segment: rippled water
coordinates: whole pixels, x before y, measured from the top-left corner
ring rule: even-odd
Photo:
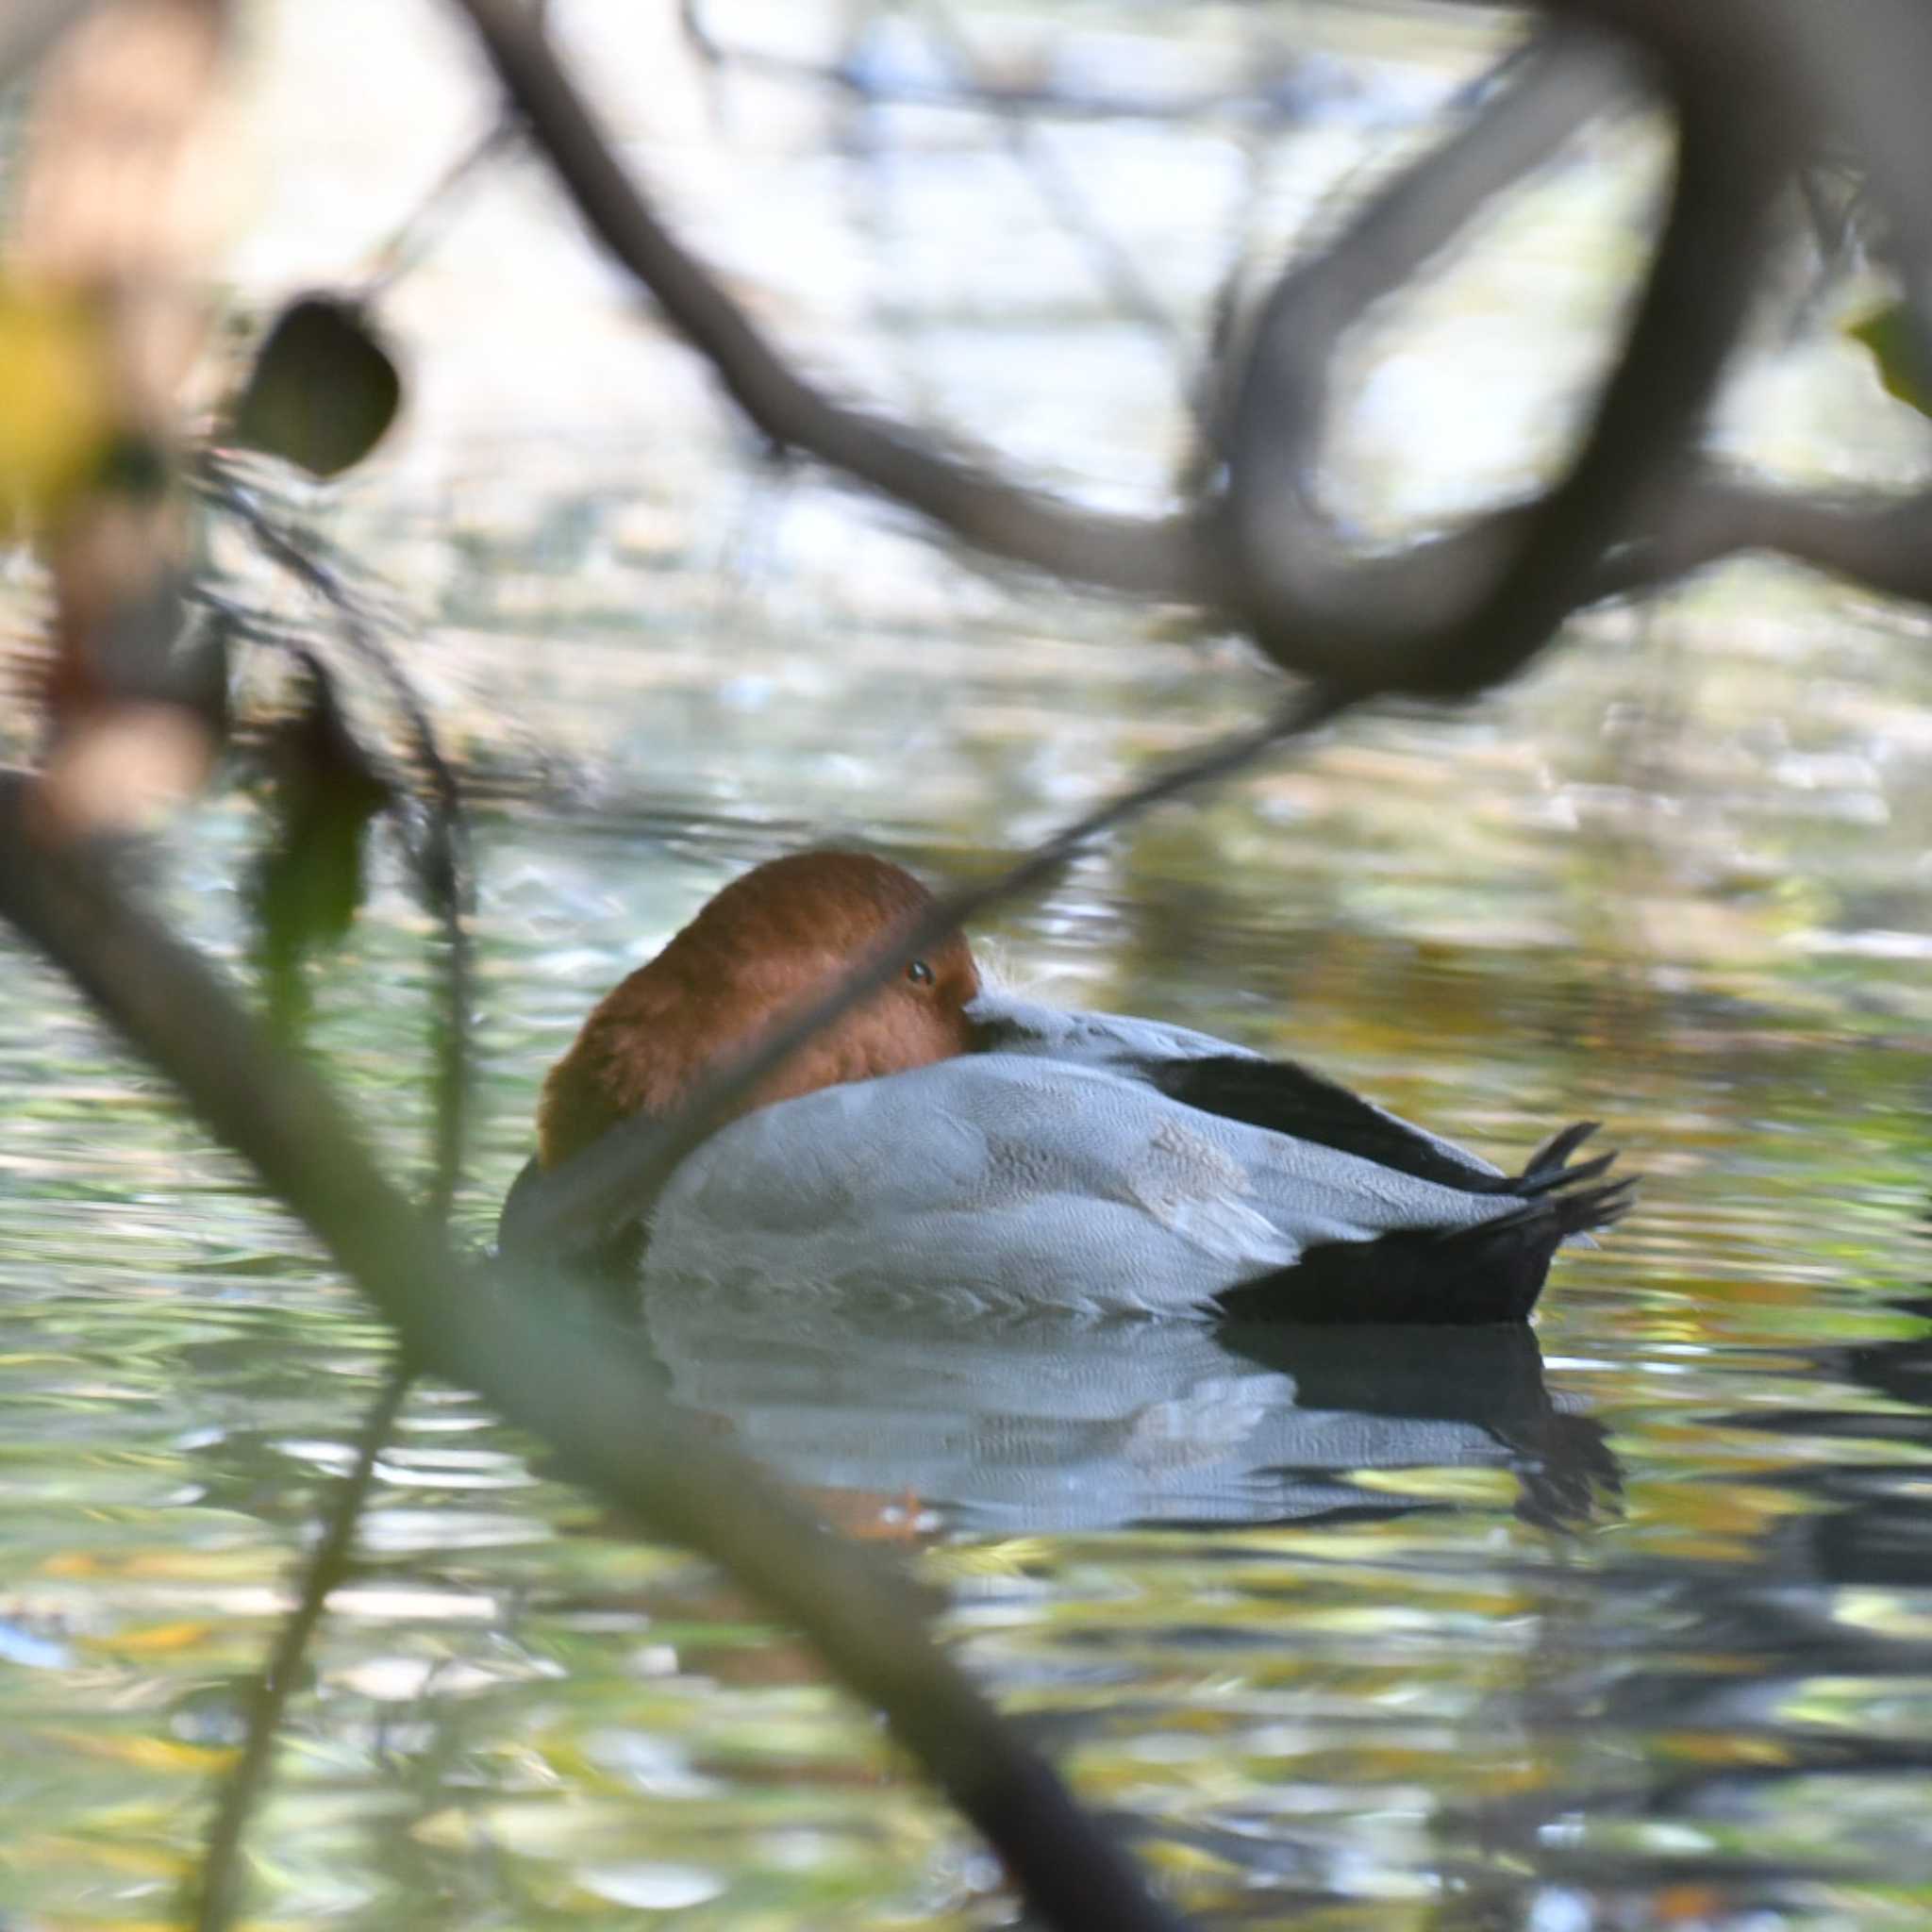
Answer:
[[[1429,1337],[825,1321],[757,1307],[645,1311],[668,1401],[762,1455],[849,1532],[891,1543],[937,1595],[942,1639],[1204,1924],[1593,1932],[1658,1925],[1877,1932],[1932,1916],[1932,1241],[1926,1241],[1932,681],[1923,625],[1759,567],[1680,593],[1649,619],[1599,615],[1524,687],[1457,721],[1384,715],[1109,842],[987,935],[1009,974],[1071,1001],[1159,1015],[1306,1058],[1500,1159],[1566,1118],[1598,1117],[1647,1179],[1640,1210],[1602,1246],[1559,1260],[1535,1330]],[[591,999],[743,865],[815,838],[859,835],[934,877],[977,874],[1156,755],[1249,714],[1273,688],[1240,654],[941,559],[824,489],[765,487],[641,415],[546,468],[512,428],[449,452],[446,341],[429,322],[418,441],[337,526],[398,581],[425,633],[409,649],[479,795],[482,1084],[463,1233],[480,1241],[527,1146],[536,1084]],[[421,1388],[382,1459],[355,1571],[312,1647],[251,1851],[259,1924],[947,1927],[1009,1920],[997,1872],[798,1645],[690,1557],[618,1537],[467,1394]],[[303,1239],[38,968],[8,950],[0,999],[0,1920],[25,1929],[173,1924],[245,1692],[386,1359],[383,1333]],[[319,985],[318,1046],[401,1173],[421,1159],[427,930],[388,864],[363,922]],[[1112,490],[1152,473],[1142,416],[1081,413],[1146,358],[1075,313],[991,369],[924,327],[905,338],[988,414]],[[1473,436],[1440,360],[1393,353],[1377,368],[1336,483],[1395,519],[1454,495],[1413,454]],[[1856,363],[1799,353],[1808,407],[1861,438],[1820,449],[1778,356],[1752,374],[1745,413],[1801,466],[1903,466],[1917,448]],[[1438,319],[1493,356],[1604,290],[1576,291],[1551,216]],[[183,827],[165,856],[166,902],[206,944],[240,958],[239,874],[260,823],[230,795]],[[1281,192],[1311,200],[1341,163],[1325,123]],[[575,372],[544,362],[513,392],[549,422]],[[1470,455],[1491,481],[1532,461],[1508,432]],[[416,317],[451,299],[432,264]]]
[[[769,1309],[649,1310],[668,1398],[766,1457],[854,1533],[889,1540],[943,1597],[945,1641],[1206,1921],[1442,1925],[1908,1925],[1932,1898],[1924,1830],[1932,1649],[1932,1250],[1924,1241],[1924,989],[1880,940],[1806,922],[1792,946],[1757,892],[1861,891],[1883,845],[1903,895],[1924,826],[1821,830],[1804,789],[1703,799],[1816,859],[1742,896],[1769,941],[1715,958],[1638,935],[1675,835],[1650,847],[1572,737],[1541,743],[1558,779],[1489,779],[1479,854],[1444,845],[1437,787],[1530,741],[1503,729],[1388,724],[1347,734],[1309,765],[1141,830],[1003,925],[1008,968],[1085,1000],[1158,1012],[1312,1058],[1489,1152],[1521,1151],[1556,1117],[1600,1114],[1649,1179],[1641,1211],[1604,1246],[1559,1261],[1537,1331],[1406,1337],[1029,1325],[951,1335],[903,1320],[830,1325]],[[331,1607],[255,1840],[263,1909],[278,1924],[600,1923],[645,1907],[691,1924],[959,1924],[997,1912],[994,1873],[796,1645],[687,1557],[616,1541],[467,1396],[419,1391],[383,1462],[357,1576]],[[6,1510],[0,1633],[7,1895],[33,1926],[164,1921],[289,1573],[382,1368],[381,1336],[300,1241],[37,973],[16,966],[1,1013],[10,1091],[0,1311]],[[658,822],[493,816],[481,828],[488,1058],[483,1151],[465,1217],[476,1234],[525,1150],[535,1081],[591,996],[735,870],[799,834],[712,808],[698,783]],[[424,975],[419,921],[388,891],[324,989],[322,1036],[374,1130],[411,1158]],[[236,937],[225,892],[250,821],[225,809],[177,855],[177,905],[213,944]],[[984,862],[978,835],[884,821],[886,844],[935,872]],[[1514,708],[1599,704],[1609,646]],[[1017,812],[1037,751],[1017,736],[981,782]],[[933,730],[959,755],[997,676]],[[1125,679],[1117,728],[1130,733],[1152,691]],[[821,758],[846,741],[827,701]]]

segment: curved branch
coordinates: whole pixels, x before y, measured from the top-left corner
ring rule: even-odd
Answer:
[[[672,323],[704,352],[744,415],[779,449],[804,451],[942,525],[990,555],[1070,577],[1121,594],[1207,605],[1216,603],[1222,576],[1209,532],[1191,515],[1149,519],[1083,511],[1046,492],[1024,487],[932,443],[896,421],[841,403],[797,373],[710,272],[675,239],[630,179],[556,55],[515,0],[455,0],[474,26],[504,87],[594,236],[650,292]]]
[[[1784,179],[1785,147],[1761,103],[1719,103],[1716,78],[1698,75],[1682,100],[1677,167],[1670,211],[1622,358],[1602,392],[1587,442],[1567,475],[1532,508],[1504,578],[1468,613],[1457,615],[1411,652],[1408,676],[1391,669],[1391,678],[1411,689],[1455,695],[1470,693],[1516,674],[1545,644],[1562,621],[1591,597],[1593,576],[1607,550],[1633,527],[1696,446],[1713,395],[1756,297],[1774,199]]]
[[[691,1439],[654,1397],[638,1335],[598,1312],[569,1282],[523,1277],[460,1261],[437,1228],[391,1186],[318,1076],[271,1043],[200,955],[124,898],[94,856],[71,844],[51,850],[28,830],[25,783],[0,786],[0,912],[67,973],[120,1032],[165,1074],[222,1140],[247,1158],[396,1327],[408,1358],[481,1394],[556,1450],[566,1472],[655,1530],[708,1556],[812,1638],[839,1676],[883,1710],[893,1733],[1000,1852],[1014,1877],[1051,1924],[1086,1932],[1177,1932],[1179,1921],[1153,1898],[1132,1863],[1083,1813],[1044,1760],[1021,1741],[924,1634],[908,1585],[872,1553],[827,1535],[753,1462],[723,1441]]]
[[[1772,548],[1888,593],[1924,598],[1925,497],[1795,498],[1693,473],[1674,485],[1666,474],[1690,438],[1749,295],[1773,165],[1766,123],[1784,110],[1792,132],[1863,115],[1859,145],[1916,141],[1894,95],[1910,83],[1928,27],[1908,7],[1874,0],[1870,45],[1806,0],[1683,8],[1678,0],[1560,0],[1564,21],[1508,61],[1473,118],[1374,196],[1318,258],[1291,271],[1268,302],[1231,385],[1222,435],[1241,478],[1231,503],[1163,520],[1091,515],[927,441],[912,426],[838,402],[796,375],[709,271],[673,237],[619,164],[556,58],[507,0],[457,0],[483,42],[509,96],[592,231],[718,370],[736,403],[774,444],[807,453],[922,514],[980,550],[1116,594],[1182,602],[1251,630],[1284,668],[1346,684],[1457,696],[1520,668],[1567,613],[1598,596],[1652,586],[1738,548]],[[1557,491],[1385,558],[1351,558],[1312,514],[1307,482],[1334,344],[1369,305],[1406,280],[1495,195],[1548,158],[1573,129],[1628,92],[1630,70],[1576,22],[1617,28],[1649,49],[1712,137],[1688,142],[1674,210],[1632,334],[1600,404],[1588,445]],[[1904,157],[1888,150],[1872,167],[1910,207],[1892,215],[1924,261],[1932,262],[1932,223]],[[1754,152],[1712,153],[1730,129]],[[1760,69],[1783,46],[1774,89]]]
[[[1243,592],[1272,655],[1304,658],[1303,641],[1278,636],[1285,616],[1327,637],[1334,668],[1357,676],[1359,650],[1388,631],[1412,637],[1440,616],[1444,601],[1468,607],[1476,583],[1493,575],[1519,541],[1523,512],[1511,511],[1374,563],[1348,561],[1314,502],[1313,477],[1327,413],[1331,367],[1341,340],[1373,304],[1398,290],[1446,246],[1480,208],[1551,156],[1583,124],[1628,90],[1629,71],[1595,34],[1546,29],[1488,105],[1377,192],[1322,254],[1288,268],[1257,311],[1241,363],[1229,372],[1219,433],[1230,476],[1224,518],[1230,547],[1244,574]]]
[[[1679,157],[1671,208],[1626,343],[1600,396],[1587,441],[1563,480],[1534,501],[1384,559],[1345,557],[1314,509],[1309,476],[1336,338],[1368,303],[1401,283],[1443,238],[1445,214],[1481,200],[1546,151],[1607,81],[1604,49],[1592,34],[1555,30],[1491,109],[1389,189],[1353,231],[1316,263],[1285,278],[1266,306],[1232,409],[1228,441],[1230,545],[1245,569],[1257,639],[1284,663],[1307,663],[1311,617],[1322,673],[1351,689],[1465,696],[1518,671],[1591,591],[1592,572],[1693,438],[1753,295],[1779,153],[1757,108],[1717,99],[1714,79],[1673,73],[1681,90]],[[1298,612],[1294,633],[1280,635],[1275,612]]]
[[[738,407],[777,447],[803,451],[925,516],[983,551],[1118,594],[1182,602],[1245,622],[1284,667],[1345,678],[1357,691],[1374,683],[1332,645],[1335,596],[1311,593],[1306,572],[1293,567],[1294,530],[1274,531],[1269,519],[1291,513],[1293,496],[1274,487],[1282,458],[1270,454],[1262,487],[1247,490],[1247,509],[1229,520],[1210,509],[1160,520],[1091,514],[933,444],[907,425],[840,402],[800,376],[712,274],[674,237],[625,170],[551,48],[510,0],[456,0],[483,42],[508,95],[592,232],[714,366]],[[1368,301],[1410,272],[1491,197],[1548,156],[1577,125],[1619,97],[1628,76],[1600,41],[1562,29],[1502,66],[1507,80],[1475,119],[1374,199],[1330,251],[1295,275],[1262,333],[1274,351],[1303,327],[1318,347],[1301,362],[1308,383],[1324,364],[1337,336]],[[1520,520],[1506,516],[1371,567],[1385,596],[1414,612],[1470,611],[1518,545]],[[1233,415],[1244,456],[1257,458],[1273,442],[1291,452],[1299,437],[1276,402],[1298,391],[1267,357],[1257,356]],[[1234,570],[1230,536],[1245,543],[1251,568]],[[1280,550],[1291,568],[1252,567]]]
[[[1869,491],[1800,492],[1765,489],[1711,466],[1698,466],[1669,492],[1664,515],[1604,562],[1591,580],[1593,596],[1610,596],[1646,591],[1741,553],[1774,553],[1877,594],[1932,605],[1932,490],[1896,496]]]

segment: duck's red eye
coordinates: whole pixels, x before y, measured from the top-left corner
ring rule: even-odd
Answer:
[[[923,959],[916,958],[909,962],[906,970],[906,976],[911,984],[921,987],[928,987],[934,984],[935,976],[931,966]]]

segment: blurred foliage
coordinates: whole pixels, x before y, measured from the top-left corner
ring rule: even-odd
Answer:
[[[370,824],[390,801],[390,788],[346,723],[326,667],[306,653],[307,694],[303,708],[275,730],[265,748],[272,803],[269,836],[253,869],[248,895],[258,922],[257,945],[272,1014],[285,1029],[296,1026],[307,1008],[302,966],[312,952],[340,942],[352,925],[365,891],[365,850]]]
[[[232,433],[236,441],[295,464],[323,479],[332,478],[363,459],[389,430],[400,405],[402,388],[397,367],[358,304],[313,293],[294,301],[281,312],[263,341],[233,411]]]
[[[1845,333],[1869,350],[1887,391],[1924,415],[1932,416],[1932,382],[1928,377],[1915,339],[1908,309],[1903,302],[1890,302],[1873,309],[1846,326]]]
[[[75,293],[33,285],[16,278],[0,278],[0,538],[54,519],[98,473],[111,445],[113,408],[106,334],[91,303]]]

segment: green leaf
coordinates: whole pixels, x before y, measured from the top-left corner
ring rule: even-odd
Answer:
[[[297,1029],[307,1007],[303,964],[315,951],[338,943],[350,930],[364,895],[367,828],[391,799],[391,791],[343,717],[327,672],[318,659],[308,656],[308,697],[303,710],[277,729],[267,749],[273,831],[254,868],[248,896],[258,923],[258,957],[267,981],[271,1015],[286,1031]]]
[[[1885,304],[1846,325],[1844,334],[1865,345],[1874,359],[1884,389],[1925,416],[1932,416],[1932,385],[1919,349],[1908,305],[1901,301]]]
[[[363,459],[380,440],[395,417],[402,394],[398,369],[358,305],[325,295],[308,295],[293,302],[279,316],[263,341],[233,413],[231,434],[236,441],[285,458],[324,478],[333,477]]]

